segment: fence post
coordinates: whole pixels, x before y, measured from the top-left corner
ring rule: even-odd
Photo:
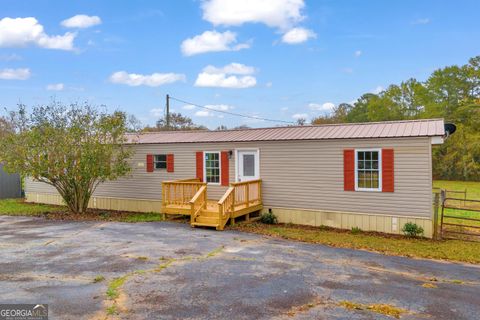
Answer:
[[[435,240],[439,240],[439,236],[438,229],[439,225],[438,224],[439,204],[440,199],[440,195],[439,193],[435,193],[434,196],[434,218],[433,225],[434,223],[433,234],[433,239]]]

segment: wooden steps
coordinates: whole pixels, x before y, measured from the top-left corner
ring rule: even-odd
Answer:
[[[210,210],[202,209],[199,213],[194,219],[191,223],[192,226],[211,227],[213,227],[219,230],[223,229],[224,221],[219,220],[219,213],[215,211]]]

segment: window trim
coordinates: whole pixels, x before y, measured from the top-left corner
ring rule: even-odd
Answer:
[[[220,186],[221,185],[222,173],[221,152],[219,151],[203,151],[203,181],[209,185],[216,185]],[[218,154],[219,164],[219,181],[218,183],[214,182],[207,182],[206,171],[206,154],[208,153],[214,153]]]
[[[167,157],[168,159],[168,154],[164,153],[155,153],[157,154],[153,154],[153,165],[154,171],[167,170],[168,162]],[[165,168],[156,168],[156,163],[162,161],[155,161],[156,157],[157,156],[161,156],[159,155],[164,155],[165,157]]]
[[[355,191],[377,192],[381,192],[382,190],[382,173],[383,167],[382,169],[383,164],[382,157],[382,149],[380,148],[357,148],[359,149],[354,149],[355,151],[355,172],[354,170],[355,178]],[[358,153],[361,152],[367,152],[369,151],[373,151],[378,152],[378,158],[379,166],[378,165],[379,176],[378,174],[379,179],[378,188],[362,188],[358,187]]]

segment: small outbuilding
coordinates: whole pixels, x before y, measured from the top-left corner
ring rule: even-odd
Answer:
[[[358,227],[363,230],[398,233],[406,222],[413,222],[423,227],[427,237],[432,235],[432,144],[442,144],[446,135],[443,118],[419,120],[262,128],[218,131],[169,131],[152,133],[130,134],[127,141],[135,151],[131,160],[132,174],[116,181],[103,183],[96,190],[90,205],[96,208],[191,215],[192,225],[211,226],[221,229],[230,220],[258,211],[274,213],[280,222],[318,226],[322,225],[346,229]],[[60,197],[52,187],[40,182],[29,180],[25,183],[27,201],[57,204],[61,203]]]
[[[9,174],[4,171],[4,165],[0,163],[0,199],[11,198],[21,198],[21,179],[19,174]]]

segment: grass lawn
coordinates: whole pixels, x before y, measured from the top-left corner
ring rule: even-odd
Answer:
[[[96,221],[103,221],[136,222],[145,222],[160,221],[164,220],[162,214],[158,213],[142,213],[98,210],[90,210],[86,213],[82,215],[76,215],[69,213],[66,207],[41,204],[27,203],[21,199],[0,199],[0,215],[27,216],[37,216],[44,217],[48,219],[71,220],[78,220],[87,221],[91,220]]]
[[[259,223],[252,223],[250,224],[240,224],[234,227],[234,229],[288,239],[306,242],[322,244],[338,247],[356,249],[360,249],[377,252],[389,255],[394,255],[410,257],[447,260],[480,264],[480,242],[473,242],[458,240],[436,241],[425,239],[414,239],[401,236],[394,236],[369,233],[364,232],[356,234],[347,231],[331,230],[319,227],[310,227],[280,224],[276,225],[267,225]]]
[[[474,200],[480,200],[480,182],[475,182],[471,181],[467,182],[463,181],[434,181],[434,187],[435,187],[447,190],[447,198],[459,198],[463,199],[464,195],[462,194],[448,193],[448,190],[452,191],[463,191],[467,190],[467,199]],[[464,217],[469,218],[480,219],[480,212],[447,208],[445,214],[451,216]],[[447,200],[447,206],[464,207],[480,210],[480,203],[464,201]],[[467,221],[459,219],[450,218],[446,218],[445,222],[460,224],[464,224],[480,226],[480,222],[471,221]]]
[[[480,182],[471,181],[465,182],[467,181],[452,181],[436,180],[432,183],[434,187],[448,190],[459,191],[463,191],[467,188],[467,199],[473,199],[480,200]],[[464,196],[457,194],[457,195],[453,194],[447,196]]]
[[[59,211],[60,207],[48,205],[40,204],[32,204],[26,203],[22,200],[16,199],[0,199],[0,214],[6,215],[38,216],[52,212]]]

